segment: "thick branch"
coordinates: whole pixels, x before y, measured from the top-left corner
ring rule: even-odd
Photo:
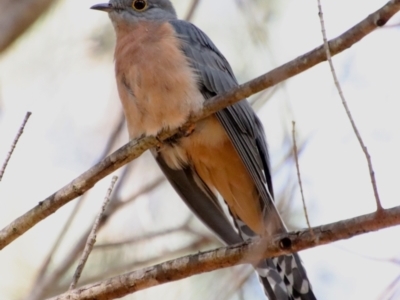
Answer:
[[[103,281],[88,285],[50,299],[59,300],[112,299],[130,294],[134,292],[165,283],[182,279],[194,275],[240,264],[255,263],[262,258],[267,258],[298,251],[348,238],[368,232],[400,224],[400,206],[393,208],[362,216],[338,222],[312,228],[313,234],[308,229],[277,236],[272,239],[267,239],[235,245],[188,256],[183,257],[140,270],[113,277]]]
[[[50,215],[67,203],[90,189],[94,184],[120,167],[136,158],[149,148],[156,146],[158,140],[154,137],[146,137],[136,141],[132,141],[121,148],[61,189],[43,201],[0,231],[0,249],[5,247],[36,224]],[[270,87],[280,82],[304,71],[325,60],[326,55],[322,44],[321,46],[275,69],[268,73],[238,87],[229,92],[222,94],[211,99],[207,102],[202,113],[191,118],[188,123],[194,122],[214,113],[223,108],[262,90]],[[385,24],[394,14],[400,10],[400,0],[391,0],[387,4],[343,34],[329,42],[331,54],[335,55],[350,47],[375,29]],[[158,136],[162,140],[176,133],[165,131]]]

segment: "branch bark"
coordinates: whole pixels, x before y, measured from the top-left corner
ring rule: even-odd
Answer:
[[[103,281],[88,285],[50,299],[51,300],[81,300],[98,299],[105,300],[120,297],[151,287],[185,278],[194,275],[240,264],[248,263],[252,264],[257,262],[262,258],[268,258],[302,250],[336,241],[380,229],[400,224],[400,206],[388,209],[346,220],[312,228],[312,232],[308,229],[287,234],[276,236],[271,239],[264,239],[253,242],[248,242],[175,259],[154,266],[113,277]]]
[[[136,158],[148,149],[157,145],[157,139],[163,140],[177,132],[163,131],[157,137],[147,137],[128,143],[61,189],[41,202],[35,207],[8,225],[0,231],[0,250],[38,223],[56,211],[61,207],[90,189],[94,184],[120,167]],[[262,90],[270,87],[304,71],[326,60],[326,54],[323,44],[317,48],[259,77],[228,92],[212,98],[206,104],[201,114],[191,117],[187,124],[195,122],[243,99]],[[387,4],[341,35],[328,43],[332,57],[350,47],[375,29],[384,25],[396,13],[400,10],[400,0],[391,0]]]
[[[26,300],[36,300],[43,299],[50,288],[56,285],[56,284],[68,270],[75,261],[84,248],[87,239],[90,233],[91,228],[86,228],[82,233],[73,246],[65,256],[61,263],[54,268],[51,273],[43,277],[36,281],[31,292],[27,295]],[[157,179],[153,182],[144,187],[139,191],[124,201],[118,198],[114,200],[109,204],[108,208],[101,218],[99,226],[99,231],[103,228],[112,215],[118,211],[127,204],[131,203],[137,199],[142,195],[147,193],[156,188],[165,181],[165,177]],[[122,174],[120,182],[124,180]],[[117,184],[116,191],[118,188]]]

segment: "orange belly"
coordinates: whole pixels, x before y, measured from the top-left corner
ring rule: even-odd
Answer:
[[[223,197],[233,214],[238,217],[252,229],[256,234],[261,234],[265,231],[260,204],[260,198],[252,179],[222,126],[215,116],[211,116],[198,124],[194,132],[188,137],[182,140],[181,144],[186,153],[187,158],[194,167],[198,174],[213,192],[217,191]]]

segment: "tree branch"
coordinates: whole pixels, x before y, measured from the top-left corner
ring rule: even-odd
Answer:
[[[22,34],[53,4],[57,2],[53,0],[26,0],[22,1],[8,0],[0,1],[0,28],[3,28],[0,32],[0,53],[6,49]]]
[[[82,272],[96,241],[97,235],[98,230],[100,225],[100,221],[105,212],[106,208],[109,203],[111,199],[111,194],[114,188],[116,182],[118,178],[117,176],[113,176],[109,189],[108,189],[100,211],[96,218],[86,243],[77,268],[76,269],[74,274],[73,279],[70,285],[69,290],[73,290],[76,286],[78,281],[81,276]]]
[[[348,238],[368,232],[400,224],[400,206],[393,208],[379,211],[379,213],[373,213],[338,222],[312,228],[313,234],[307,229],[276,236],[271,239],[264,239],[253,242],[247,242],[240,244],[209,251],[172,260],[150,267],[113,277],[103,281],[88,285],[50,299],[51,300],[67,300],[112,299],[165,283],[175,281],[194,275],[240,264],[248,263],[252,264],[257,262],[262,258],[268,258],[302,250]]]
[[[119,264],[114,265],[109,268],[104,272],[96,274],[89,274],[83,278],[81,282],[82,286],[88,284],[93,284],[93,282],[99,281],[111,276],[115,276],[115,274],[120,274],[128,270],[144,268],[157,263],[166,259],[175,259],[184,255],[197,251],[202,248],[206,247],[207,248],[211,247],[215,245],[215,241],[206,236],[199,235],[196,239],[181,248],[173,250],[162,251],[158,256],[146,259],[141,260],[125,261],[123,265]],[[46,295],[50,295],[52,296],[57,295],[61,293],[65,293],[68,289],[68,285],[64,283],[60,285],[53,285]],[[45,299],[49,297],[42,296],[39,300]]]
[[[11,148],[7,155],[5,160],[1,168],[0,169],[0,182],[2,179],[8,164],[14,151],[17,144],[25,128],[26,124],[32,113],[31,112],[27,112],[25,116],[22,124],[19,129],[15,138],[11,146]]]
[[[141,155],[146,150],[157,145],[158,139],[162,140],[175,134],[175,132],[163,131],[157,137],[147,137],[128,143],[61,189],[43,201],[0,231],[0,250],[38,223],[53,213],[71,200],[81,195],[92,187],[97,182],[117,169]],[[192,123],[212,114],[223,108],[262,90],[270,87],[304,71],[327,59],[323,44],[317,48],[259,77],[228,92],[215,97],[207,101],[201,114],[191,117],[187,124]],[[384,25],[394,14],[400,10],[400,0],[391,0],[387,4],[347,31],[340,36],[330,41],[329,46],[331,55],[335,55],[350,47],[375,29]]]
[[[66,255],[60,264],[52,270],[51,274],[40,279],[33,285],[33,289],[26,298],[26,300],[36,300],[43,299],[45,294],[48,292],[49,288],[55,285],[68,270],[75,261],[84,248],[87,239],[90,233],[91,228],[90,227],[83,231],[81,235],[77,240],[77,241]],[[141,189],[124,201],[117,198],[111,201],[106,211],[102,216],[99,226],[99,231],[103,228],[112,215],[129,203],[131,203],[143,195],[155,189],[165,181],[165,177],[162,177],[155,180]],[[118,183],[124,180],[124,173]],[[119,184],[114,190],[118,190]]]
[[[197,9],[199,4],[200,4],[200,0],[192,0],[192,2],[190,6],[189,10],[185,18],[186,21],[191,21]]]

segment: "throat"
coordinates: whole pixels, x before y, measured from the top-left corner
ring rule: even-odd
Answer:
[[[168,22],[160,23],[139,22],[133,26],[131,32],[119,33],[115,53],[115,68],[119,95],[124,109],[131,138],[136,138],[141,135],[154,135],[165,129],[175,129],[181,127],[192,113],[197,113],[202,107],[204,99],[198,87],[196,74],[190,66],[187,58],[181,50],[181,41],[176,36],[174,29]]]

